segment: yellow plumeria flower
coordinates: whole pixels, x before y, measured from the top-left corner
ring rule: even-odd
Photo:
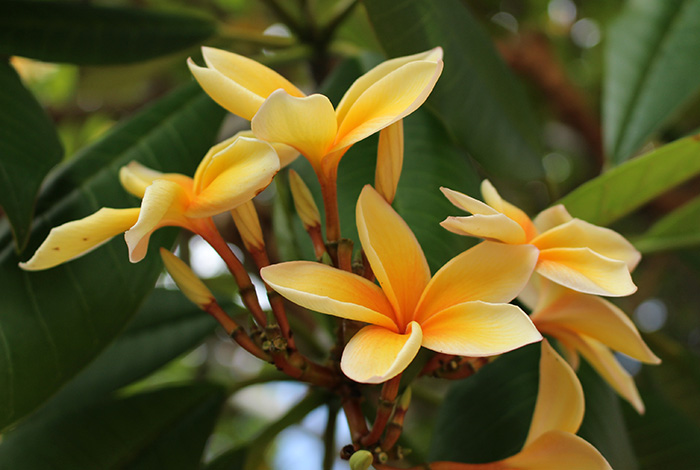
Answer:
[[[531,424],[526,441],[521,451],[514,455],[501,461],[481,464],[472,464],[448,462],[432,462],[430,468],[436,470],[559,470],[564,469],[587,470],[611,470],[609,463],[592,445],[575,435],[581,424],[584,413],[584,397],[582,388],[574,372],[549,344],[545,339],[542,343],[540,363],[539,391]]]
[[[300,261],[284,263],[263,268],[260,274],[267,284],[291,301],[318,312],[367,323],[347,344],[341,362],[342,371],[354,381],[366,383],[381,383],[401,373],[414,358],[421,346],[438,352],[475,357],[493,356],[542,339],[526,314],[516,306],[508,304],[522,289],[530,276],[537,257],[537,249],[527,245],[506,247],[490,242],[485,242],[455,257],[432,277],[423,252],[409,227],[376,190],[366,185],[358,200],[356,211],[358,231],[363,248],[380,286],[360,276],[319,263]]]
[[[151,234],[157,229],[164,226],[179,226],[203,235],[213,229],[210,217],[232,209],[252,198],[269,184],[279,168],[279,160],[273,148],[268,143],[248,138],[236,136],[212,147],[197,168],[194,179],[182,174],[162,173],[147,168],[134,161],[120,170],[120,181],[127,191],[142,199],[141,208],[117,209],[103,208],[90,216],[53,228],[31,259],[19,265],[26,270],[38,270],[47,269],[79,257],[96,248],[118,234],[124,232],[131,262],[138,262],[145,256]]]
[[[610,296],[625,296],[637,291],[629,273],[637,266],[641,257],[639,252],[623,237],[615,231],[594,225],[572,217],[562,205],[554,206],[542,212],[532,221],[523,211],[502,199],[490,182],[486,179],[480,187],[485,203],[447,188],[441,188],[446,197],[457,207],[474,215],[466,217],[449,217],[440,224],[448,230],[458,234],[472,236],[508,244],[529,244],[538,248],[539,254],[536,272],[553,281],[574,290],[590,294]]]
[[[633,379],[615,358],[611,349],[625,354],[644,363],[657,364],[661,361],[648,347],[641,337],[636,327],[624,312],[611,303],[599,297],[585,294],[567,289],[544,279],[537,279],[539,294],[531,318],[541,333],[545,334],[557,339],[566,350],[569,361],[576,370],[581,354],[612,387],[640,413],[644,413],[644,406]]]
[[[271,142],[280,142],[294,147],[308,159],[318,174],[331,174],[337,167],[337,163],[349,146],[403,118],[419,107],[430,93],[442,71],[442,49],[438,48],[422,53],[385,61],[355,81],[335,109],[328,98],[319,94],[307,96],[276,72],[252,60],[236,54],[212,48],[203,48],[202,51],[207,67],[199,67],[190,59],[188,64],[193,75],[207,93],[218,103],[232,113],[252,121],[252,128],[256,137]]]

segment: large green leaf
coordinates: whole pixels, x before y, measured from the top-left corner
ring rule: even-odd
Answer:
[[[199,44],[214,34],[216,27],[214,22],[200,16],[196,16],[131,9],[102,7],[81,3],[33,1],[0,1],[0,55],[17,55],[52,62],[64,62],[85,65],[113,64],[134,62],[160,56]]]
[[[615,163],[621,163],[641,147],[645,140],[663,124],[700,86],[700,3],[694,0],[630,0],[620,16],[610,27],[606,49],[606,73],[604,85],[603,116],[606,154]]]
[[[80,154],[53,176],[45,191],[39,197],[35,222],[27,250],[19,257],[13,250],[11,233],[6,225],[0,228],[0,284],[4,287],[0,302],[0,409],[0,427],[4,427],[22,417],[43,402],[101,351],[122,329],[151,289],[161,269],[160,258],[155,252],[160,245],[173,243],[173,231],[159,231],[151,241],[151,253],[139,264],[129,264],[124,241],[116,239],[84,257],[47,271],[27,272],[20,270],[17,263],[28,258],[53,226],[88,215],[103,206],[132,208],[137,202],[120,187],[117,174],[120,167],[134,159],[154,169],[191,173],[213,141],[224,112],[193,84],[171,95],[114,130],[104,139]]]
[[[651,152],[627,162],[584,184],[560,200],[573,216],[598,225],[608,225],[633,211],[668,190],[700,173],[700,133],[663,146]]]
[[[657,251],[686,248],[700,244],[700,196],[687,203],[678,209],[665,216],[659,220],[639,239],[635,241],[635,246],[644,253],[648,253]]]
[[[80,411],[31,424],[5,436],[0,447],[0,468],[7,469],[16,468],[19,461],[23,470],[50,468],[72,470],[80,468],[105,469],[189,469],[198,468],[205,443],[214,425],[226,395],[220,387],[206,384],[167,388],[122,398],[117,398],[98,403]]]
[[[56,132],[50,120],[34,97],[23,85],[15,70],[7,63],[0,60],[0,204],[11,223],[17,249],[23,248],[27,242],[35,200],[40,185],[49,170],[61,160],[63,151]]]
[[[488,35],[473,17],[463,2],[456,0],[427,1],[419,0],[364,0],[370,20],[384,49],[392,57],[416,53],[438,46],[444,49],[444,71],[427,104],[438,115],[457,142],[489,172],[521,180],[529,180],[542,177],[540,130],[535,116],[522,88],[501,59]]]

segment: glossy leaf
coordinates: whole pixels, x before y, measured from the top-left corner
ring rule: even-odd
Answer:
[[[5,435],[0,446],[0,468],[14,468],[19,461],[24,470],[52,468],[57,470],[83,468],[117,469],[198,468],[205,443],[212,429],[225,398],[225,392],[218,386],[204,384],[167,388],[122,398],[116,398],[101,402],[79,411],[52,419],[33,422],[17,431]]]
[[[686,181],[700,173],[700,133],[666,145],[617,167],[590,181],[577,188],[559,201],[574,216],[598,225],[608,225],[625,216],[666,191]]]
[[[49,170],[61,160],[63,153],[62,147],[52,123],[32,94],[26,89],[12,66],[5,62],[0,61],[0,205],[9,219],[17,248],[22,249],[27,241],[36,197],[41,183]]]
[[[609,29],[605,63],[607,72],[604,82],[603,119],[606,152],[613,163],[619,164],[633,155],[652,134],[700,88],[700,62],[697,57],[700,46],[700,3],[692,0],[637,0],[627,2],[625,9]]]
[[[204,17],[133,9],[104,7],[81,3],[26,1],[0,1],[0,55],[16,55],[51,62],[63,62],[84,65],[97,65],[129,63],[157,57],[197,45],[214,34],[216,28],[214,22]]]
[[[488,171],[496,175],[521,180],[529,180],[542,177],[540,130],[537,124],[538,120],[521,86],[501,59],[490,38],[460,0],[423,1],[419,0],[368,0],[364,3],[380,42],[389,56],[394,57],[423,51],[438,46],[443,47],[445,68],[427,103],[428,107],[436,113],[459,144]]]
[[[635,241],[635,246],[644,253],[649,253],[658,251],[688,248],[700,244],[700,198],[696,198],[660,219],[639,239]]]
[[[6,225],[0,228],[0,283],[3,287],[3,295],[0,299],[0,403],[0,427],[4,427],[36,408],[105,348],[121,330],[150,291],[161,269],[160,257],[154,252],[159,246],[172,244],[174,232],[168,229],[157,232],[151,242],[151,254],[139,264],[129,264],[125,242],[117,238],[86,256],[50,270],[30,273],[20,270],[17,263],[28,258],[53,226],[88,215],[103,206],[132,207],[138,202],[122,190],[116,174],[122,165],[134,159],[154,169],[191,173],[214,140],[223,112],[193,84],[169,96],[115,129],[101,141],[84,151],[54,175],[39,197],[35,221],[28,249],[19,256],[14,253],[11,235]]]

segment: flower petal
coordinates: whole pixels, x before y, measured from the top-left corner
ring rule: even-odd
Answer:
[[[554,350],[547,340],[543,340],[539,368],[539,389],[534,412],[525,446],[526,447],[542,435],[550,431],[561,431],[574,434],[578,431],[583,419],[585,404],[583,390],[575,373],[562,357]]]
[[[334,108],[326,96],[317,94],[302,98],[293,97],[281,89],[270,95],[261,107],[251,122],[252,129],[256,137],[265,141],[282,143],[294,147],[311,162],[314,168],[319,168],[321,159],[327,154],[336,136],[337,127]]]
[[[456,305],[443,310],[421,323],[423,331],[423,346],[438,352],[463,356],[478,357],[492,356],[516,349],[527,344],[539,341],[543,338],[528,317],[519,307],[508,304],[492,304],[479,301],[473,301]]]
[[[157,179],[146,189],[137,221],[125,234],[125,238],[129,251],[130,261],[134,263],[140,261],[145,256],[151,233],[158,228],[167,225],[175,225],[187,227],[187,221],[182,214],[189,201],[188,193],[178,184],[167,180]]]
[[[576,435],[560,431],[551,431],[542,435],[514,456],[502,461],[505,465],[504,469],[531,470],[560,470],[564,469],[587,470],[612,470],[609,464],[596,448]]]
[[[487,204],[464,194],[444,187],[439,188],[447,199],[455,206],[465,211],[475,215],[496,215],[500,213],[498,211]]]
[[[449,217],[440,223],[442,227],[456,234],[497,241],[508,244],[521,244],[525,242],[525,234],[521,227],[511,219],[501,213],[493,215],[475,215],[463,217]]]
[[[376,277],[381,285],[395,312],[399,329],[404,328],[413,318],[413,314],[419,299],[430,278],[430,271],[422,250],[410,228],[377,191],[367,184],[363,189],[357,203],[356,212],[358,232],[363,248]]]
[[[420,325],[412,321],[407,327],[405,334],[400,334],[379,326],[368,326],[363,328],[348,342],[343,353],[341,361],[341,368],[348,377],[357,382],[375,384],[384,382],[403,372],[417,354],[421,346],[422,334]]]
[[[627,265],[629,270],[633,270],[641,259],[641,254],[620,234],[612,230],[594,225],[579,219],[573,219],[568,222],[550,229],[535,238],[532,243],[542,250],[550,248],[589,248],[593,251],[608,258],[624,261]]]
[[[513,220],[520,225],[525,233],[526,239],[528,241],[537,236],[537,230],[528,216],[520,209],[501,198],[495,187],[491,184],[489,180],[483,180],[481,186],[481,190],[485,203]]]
[[[133,161],[128,164],[120,168],[119,174],[120,182],[127,191],[136,197],[143,198],[146,189],[155,179],[163,179],[175,182],[186,188],[191,188],[193,183],[191,178],[185,175],[174,173],[162,173],[145,166],[136,161]]]
[[[265,267],[261,271],[261,276],[265,282],[287,299],[306,308],[322,313],[381,326],[392,331],[398,331],[394,318],[392,308],[381,289],[375,284],[359,276],[319,263],[303,261],[293,261]]]
[[[199,67],[189,58],[188,65],[195,78],[210,97],[227,110],[250,121],[264,100],[274,91],[281,88],[293,96],[305,96],[302,92],[283,77],[274,71],[255,61],[233,53],[213,48],[203,47],[201,51],[209,68]]]
[[[136,223],[139,215],[139,208],[121,209],[102,208],[95,213],[79,220],[72,221],[56,227],[52,228],[48,236],[28,261],[18,264],[22,269],[31,271],[48,269],[81,256],[95,249],[105,243],[118,234],[124,232]]]
[[[421,323],[432,315],[452,306],[465,302],[478,300],[495,303],[508,302],[517,296],[526,284],[531,275],[536,262],[538,253],[536,248],[530,245],[509,245],[485,241],[452,259],[437,272],[426,288],[421,299],[414,318]]]
[[[240,137],[229,146],[217,153],[211,158],[207,167],[201,174],[200,184],[202,189],[195,195],[186,212],[186,216],[198,218],[209,217],[233,209],[239,205],[250,200],[268,186],[279,169],[279,160],[276,153],[269,144],[256,139]]]
[[[614,350],[619,351],[640,361],[655,364],[660,363],[660,359],[650,350],[642,338],[634,324],[623,311],[611,303],[596,296],[588,295],[566,289],[559,286],[551,286],[559,291],[555,299],[547,305],[533,312],[532,319],[541,331],[547,332],[551,330],[554,337],[557,328],[564,328],[572,332],[588,336],[606,345]]]
[[[540,234],[555,227],[567,223],[574,218],[569,214],[564,205],[558,204],[548,208],[541,212],[533,221],[533,222]]]
[[[417,109],[428,97],[441,73],[443,65],[442,61],[422,60],[410,62],[391,72],[368,87],[352,103],[348,101],[349,108],[346,114],[338,113],[338,135],[332,150],[340,150],[353,144],[403,118]]]
[[[611,259],[598,254],[587,248],[552,248],[552,249],[541,250],[536,272],[549,279],[561,285],[580,292],[598,295],[611,296],[625,296],[634,293],[637,289],[632,280],[627,265],[622,261]]]
[[[404,135],[403,120],[400,120],[380,131],[377,155],[377,159],[375,175],[375,188],[389,203],[393,202],[400,176],[403,164],[404,152]]]

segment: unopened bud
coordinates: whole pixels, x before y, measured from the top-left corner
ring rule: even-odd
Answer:
[[[403,163],[404,147],[403,120],[400,120],[380,131],[377,155],[377,163],[375,175],[375,188],[390,204],[394,199]]]
[[[166,269],[173,279],[179,288],[187,298],[199,307],[204,310],[215,300],[213,295],[205,285],[194,273],[187,264],[168,250],[161,248],[160,253]]]
[[[412,392],[410,387],[407,387],[406,389],[399,399],[398,403],[397,404],[397,408],[400,409],[405,410],[409,408],[412,396]]]
[[[373,455],[369,451],[365,450],[359,450],[354,452],[350,458],[349,463],[351,470],[368,470],[373,462]]]
[[[264,250],[264,243],[262,231],[256,209],[252,201],[248,201],[232,210],[231,211],[232,217],[247,250],[250,251],[256,250],[260,251]]]
[[[306,229],[321,225],[320,213],[318,208],[309,189],[298,174],[294,170],[290,170],[289,175],[290,186],[296,210]]]

